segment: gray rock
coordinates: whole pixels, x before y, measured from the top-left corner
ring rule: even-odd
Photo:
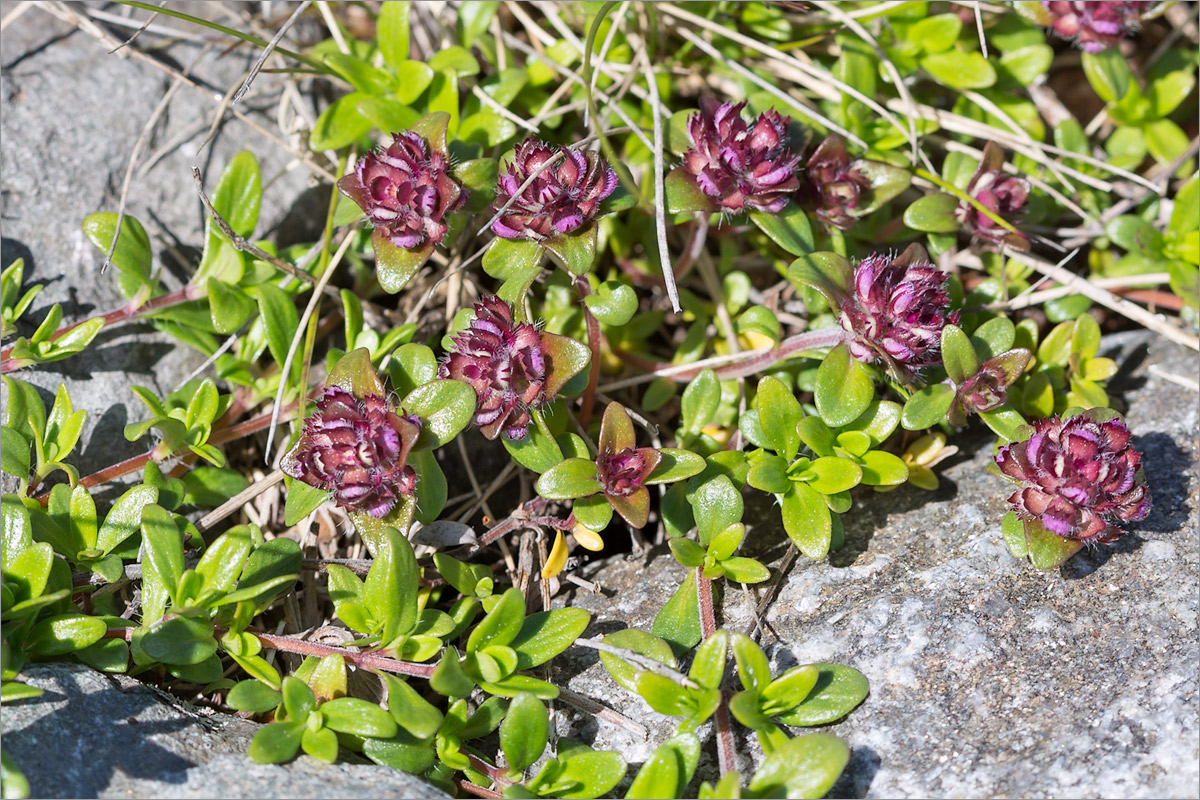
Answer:
[[[266,797],[325,798],[397,797],[443,798],[448,796],[416,777],[395,769],[369,764],[324,764],[302,755],[287,765],[256,765],[244,753],[258,725],[236,717],[195,709],[128,677],[105,675],[78,664],[33,665],[22,672],[22,680],[46,691],[41,697],[5,704],[0,712],[5,751],[25,773],[33,797],[67,797],[257,798]]]
[[[831,796],[878,797],[1195,797],[1200,780],[1200,710],[1197,695],[1197,615],[1198,597],[1197,394],[1155,375],[1157,370],[1195,376],[1195,355],[1142,332],[1105,340],[1123,370],[1111,383],[1115,400],[1124,403],[1154,497],[1154,512],[1118,543],[1081,553],[1057,571],[1043,573],[1010,557],[999,535],[1009,484],[983,470],[991,456],[988,439],[968,440],[958,461],[941,470],[942,486],[935,494],[904,487],[885,498],[861,491],[844,519],[848,545],[823,563],[799,557],[767,614],[763,644],[780,670],[798,663],[837,662],[862,670],[871,682],[872,693],[861,707],[831,729],[852,746],[852,762]],[[604,633],[627,625],[649,630],[655,611],[678,585],[685,571],[662,551],[645,562],[614,560],[587,571],[607,592],[568,600],[592,611],[597,621],[589,633]],[[561,672],[572,690],[602,700],[651,729],[646,743],[606,723],[568,715],[559,732],[592,741],[594,747],[619,749],[637,763],[673,730],[674,724],[613,683],[594,654],[572,651]],[[788,547],[776,507],[747,497],[748,549],[775,564]],[[746,594],[734,587],[726,595],[719,622],[733,630],[747,630],[762,589]],[[756,742],[739,740],[748,752],[757,752]]]
[[[62,303],[65,324],[121,308],[126,302],[116,289],[115,270],[100,272],[104,257],[84,236],[80,225],[89,212],[117,210],[126,167],[140,133],[174,79],[164,72],[134,57],[109,54],[107,45],[33,5],[0,35],[3,57],[0,85],[5,110],[0,119],[0,267],[24,257],[26,286],[44,284],[20,331],[29,336],[54,303]],[[271,140],[230,116],[209,149],[199,152],[222,94],[240,82],[258,54],[249,46],[225,53],[208,52],[191,71],[203,91],[182,85],[174,95],[141,151],[125,209],[147,227],[166,289],[180,288],[195,268],[204,242],[204,215],[190,171],[198,160],[210,193],[228,160],[241,149],[251,149],[260,160],[265,187],[258,236],[275,231],[310,183],[306,169],[291,167],[292,156]],[[145,325],[129,324],[103,331],[84,354],[12,375],[37,386],[48,404],[61,381],[66,384],[77,407],[89,411],[83,439],[72,462],[86,473],[146,451],[148,440],[127,442],[121,432],[125,424],[146,418],[146,408],[128,391],[131,384],[143,384],[162,395],[169,392],[204,361],[203,356]],[[265,91],[238,104],[265,129],[277,131],[273,94],[279,79],[263,74],[253,88]],[[201,45],[178,41],[156,55],[166,63],[182,69],[195,62]],[[214,7],[201,3],[181,7],[200,16],[212,16]],[[106,7],[105,3],[71,3],[74,10]],[[133,29],[111,28],[118,41],[127,39]],[[148,33],[139,43],[143,46],[161,38]],[[141,174],[151,155],[158,157],[147,173]],[[199,31],[186,23],[171,21],[171,26]],[[301,233],[292,226],[285,236],[296,237]],[[178,146],[158,152],[181,136]],[[309,218],[324,220],[320,209]]]

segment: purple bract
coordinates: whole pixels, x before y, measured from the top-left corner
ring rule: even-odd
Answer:
[[[499,177],[493,210],[497,212],[508,206],[492,225],[493,234],[508,239],[525,239],[539,241],[576,231],[594,219],[602,201],[613,193],[617,184],[616,174],[597,153],[544,144],[535,138],[528,138],[517,145],[512,161]]]
[[[632,422],[625,408],[615,401],[606,407],[602,420],[596,462],[598,478],[608,503],[634,528],[644,527],[648,520],[650,495],[644,483],[663,458],[661,452],[653,448],[635,448],[636,440]]]
[[[692,145],[683,156],[683,169],[693,177],[697,186],[723,210],[738,213],[749,210],[777,213],[785,206],[790,195],[801,187],[797,174],[800,159],[789,150],[788,119],[769,109],[759,115],[751,127],[741,115],[745,103],[723,104],[710,97],[701,97],[700,112],[688,119],[687,129]]]
[[[967,194],[1001,219],[1011,222],[1024,214],[1031,189],[1029,182],[1023,178],[1003,172],[1004,155],[1001,148],[989,142],[984,149],[980,163],[966,189]],[[994,243],[1004,242],[1022,249],[1028,249],[1027,238],[1022,233],[1009,231],[972,204],[962,200],[956,210],[956,217],[965,231]]]
[[[282,461],[281,468],[284,473],[311,486],[333,492],[335,501],[342,507],[377,518],[385,516],[396,504],[401,496],[412,495],[416,484],[416,472],[406,464],[407,457],[421,430],[419,420],[399,415],[379,395],[366,395],[360,399],[344,389],[329,386],[318,403],[315,413],[306,419],[300,439]]]
[[[1022,486],[1008,500],[1022,520],[1040,522],[1046,529],[1059,536],[1087,543],[1113,541],[1123,532],[1118,523],[1144,519],[1150,512],[1150,498],[1144,478],[1139,473],[1141,454],[1130,446],[1131,432],[1120,419],[1102,419],[1098,413],[1086,412],[1067,419],[1053,417],[1035,421],[1033,434],[1026,441],[1011,443],[1001,448],[994,459],[1002,474]]]
[[[338,181],[338,188],[364,210],[368,219],[384,237],[396,246],[410,250],[440,242],[449,229],[444,216],[465,204],[468,193],[450,176],[446,154],[430,147],[420,135],[410,131],[393,134],[393,143],[385,148],[378,148],[358,161],[353,172]]]

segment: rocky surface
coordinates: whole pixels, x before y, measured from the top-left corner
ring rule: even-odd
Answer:
[[[22,681],[44,689],[42,696],[4,705],[0,713],[6,754],[20,766],[29,782],[32,797],[55,798],[117,797],[210,798],[347,798],[384,797],[439,798],[447,796],[419,779],[401,771],[370,764],[324,764],[303,756],[284,766],[255,764],[244,753],[258,725],[239,718],[197,710],[128,677],[104,675],[77,664],[33,665],[22,672]]]
[[[3,31],[0,89],[5,111],[0,117],[0,267],[24,257],[26,285],[45,284],[20,328],[28,336],[54,303],[62,303],[64,325],[117,309],[126,304],[116,287],[114,270],[99,271],[105,257],[83,235],[81,221],[93,211],[117,211],[126,170],[138,138],[176,79],[142,58],[107,52],[135,29],[99,24],[110,38],[102,41],[34,4]],[[248,46],[219,54],[207,48],[198,28],[163,17],[158,23],[194,36],[154,55],[171,69],[188,69],[196,87],[180,85],[156,120],[139,152],[125,209],[147,228],[166,289],[179,288],[196,267],[204,240],[204,215],[190,171],[193,164],[201,166],[210,193],[227,161],[241,149],[250,148],[261,161],[264,191],[258,237],[283,237],[290,243],[298,235],[291,210],[313,179],[281,145],[229,114],[210,146],[201,150],[223,95],[241,82],[258,54]],[[35,385],[49,403],[60,382],[65,382],[77,407],[89,411],[83,446],[73,461],[85,473],[147,450],[146,441],[128,443],[121,432],[125,424],[145,418],[145,408],[129,391],[130,384],[143,384],[162,395],[172,390],[204,361],[201,355],[143,324],[103,330],[85,355],[13,374]],[[263,128],[280,136],[275,114],[278,79],[263,74],[237,109]],[[69,3],[72,12],[107,7],[104,3]],[[175,6],[203,15],[205,3]],[[163,40],[148,30],[142,45]]]
[[[848,545],[823,564],[798,558],[768,612],[762,642],[780,670],[801,662],[839,662],[861,669],[872,683],[871,697],[846,720],[829,729],[852,745],[852,763],[831,796],[870,797],[1195,797],[1200,780],[1200,700],[1197,696],[1197,609],[1200,591],[1197,485],[1198,394],[1157,376],[1163,371],[1195,377],[1195,355],[1143,334],[1125,334],[1105,342],[1124,369],[1112,383],[1116,400],[1125,402],[1154,498],[1154,511],[1122,541],[1079,554],[1057,571],[1043,573],[1010,557],[999,535],[1008,484],[983,470],[991,455],[985,439],[967,442],[962,456],[941,471],[942,487],[932,494],[905,487],[884,498],[863,491],[844,519]],[[598,621],[588,633],[605,633],[628,625],[649,630],[654,613],[680,582],[685,570],[659,550],[646,561],[611,561],[584,571],[606,588],[603,595],[580,594],[569,602],[590,609]],[[651,728],[648,742],[602,722],[571,718],[559,730],[640,761],[674,726],[611,681],[594,654],[572,651],[561,675],[572,690],[599,698]],[[776,508],[748,500],[746,520],[757,523],[749,536],[754,551],[777,562],[787,548]],[[732,630],[746,630],[763,589],[746,594],[735,587],[724,600],[721,622]]]

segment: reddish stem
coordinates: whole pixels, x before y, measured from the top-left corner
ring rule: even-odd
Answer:
[[[720,772],[722,776],[737,769],[736,752],[731,718],[726,697],[722,694],[721,701],[716,710],[714,723],[716,734]],[[704,640],[715,634],[717,629],[711,581],[703,576],[703,567],[696,567],[698,599],[702,634]]]
[[[465,779],[460,779],[456,784],[466,792],[475,796],[483,798],[503,798],[502,794],[493,790],[479,786]]]
[[[164,308],[197,299],[202,296],[201,289],[189,284],[179,290],[150,299],[140,304],[136,304],[132,301],[121,308],[98,317],[93,317],[59,328],[50,337],[51,341],[58,339],[75,329],[97,318],[104,320],[104,328],[134,319]],[[11,359],[13,345],[0,352],[0,373],[7,373],[19,368]]]
[[[591,353],[591,360],[588,385],[583,396],[579,419],[581,427],[586,431],[593,409],[596,390],[598,386],[601,352],[601,336],[599,323],[585,303],[581,303],[587,325],[589,346]],[[586,276],[579,276],[576,280],[576,287],[579,292],[581,301],[592,293]]]

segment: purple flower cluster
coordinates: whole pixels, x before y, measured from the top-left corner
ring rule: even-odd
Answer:
[[[801,187],[800,198],[802,206],[814,209],[816,215],[828,225],[843,230],[850,230],[858,220],[850,212],[859,207],[864,193],[871,188],[871,183],[867,176],[853,167],[845,142],[840,136],[834,134],[826,138],[811,155],[804,168],[804,181]]]
[[[788,119],[771,110],[764,111],[751,125],[740,115],[745,103],[734,104],[722,103],[710,97],[701,97],[699,113],[689,118],[686,128],[692,144],[683,157],[683,168],[694,180],[697,186],[723,210],[735,213],[751,210],[776,213],[783,208],[791,194],[800,188],[798,173],[799,158],[789,150]]]
[[[513,160],[499,177],[494,210],[501,213],[492,226],[493,234],[506,239],[543,240],[578,230],[595,218],[601,202],[612,194],[617,184],[616,174],[597,153],[547,145],[531,136],[516,146]]]
[[[1087,543],[1113,541],[1123,532],[1118,523],[1144,519],[1150,512],[1150,497],[1144,478],[1139,473],[1141,454],[1130,446],[1131,432],[1118,418],[1103,420],[1098,414],[1088,412],[1066,419],[1055,417],[1038,420],[1029,439],[1003,446],[994,459],[1002,474],[1022,486],[1008,500],[1022,520],[1040,522],[1046,529],[1059,536]]]
[[[396,504],[401,496],[411,495],[416,485],[416,472],[406,464],[407,457],[421,430],[419,419],[399,415],[379,395],[367,395],[360,399],[344,389],[329,386],[318,403],[315,413],[306,419],[299,442],[283,459],[281,468],[284,473],[311,486],[333,492],[335,501],[342,507],[377,518],[385,516]]]
[[[387,148],[378,148],[358,161],[353,172],[338,181],[338,188],[360,207],[382,236],[396,246],[411,250],[439,243],[449,229],[445,216],[466,203],[468,193],[451,177],[446,153],[431,148],[419,134],[408,131],[393,134],[393,141]]]
[[[1058,35],[1075,43],[1086,52],[1097,53],[1110,47],[1140,28],[1141,16],[1154,5],[1153,0],[1134,0],[1127,2],[1116,0],[1043,0],[1042,5],[1052,17],[1051,27]]]
[[[948,275],[923,258],[923,254],[910,263],[908,257],[892,258],[882,254],[871,255],[860,263],[854,272],[852,292],[841,304],[839,322],[842,328],[853,335],[848,344],[852,356],[865,363],[881,361],[902,377],[914,369],[941,363],[941,331],[947,323],[958,323],[958,311],[949,312]]]
[[[967,194],[1001,219],[1010,221],[1024,214],[1031,190],[1028,180],[1003,171],[1004,156],[1001,148],[990,142],[984,149],[980,164],[966,188]],[[1024,234],[1009,231],[972,204],[963,200],[956,209],[956,217],[965,231],[993,243],[1005,243],[1028,250],[1028,242]]]
[[[548,375],[548,366],[541,333],[532,324],[514,322],[512,308],[496,296],[487,296],[475,304],[475,317],[467,328],[453,337],[453,348],[439,368],[439,377],[464,381],[475,389],[477,397],[475,422],[486,438],[494,440],[502,431],[509,440],[523,438],[531,421],[529,409],[546,401],[545,385]]]

